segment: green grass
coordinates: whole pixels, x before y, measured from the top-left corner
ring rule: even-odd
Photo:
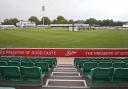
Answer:
[[[128,31],[126,30],[102,30],[104,29],[98,30],[89,30],[77,32],[69,32],[68,30],[64,30],[60,29],[61,30],[38,29],[25,29],[19,30],[19,29],[17,30],[0,30],[0,48],[11,48],[9,47],[16,48],[40,48],[38,47],[45,48],[128,48]]]

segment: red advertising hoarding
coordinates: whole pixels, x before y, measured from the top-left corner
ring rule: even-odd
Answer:
[[[17,56],[32,57],[128,57],[128,49],[89,49],[79,48],[81,49],[77,48],[1,48],[0,51],[0,56]]]

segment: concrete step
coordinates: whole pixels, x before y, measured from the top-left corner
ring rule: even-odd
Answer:
[[[80,77],[80,73],[78,72],[52,72],[51,76],[54,77],[65,77],[63,76],[72,77]]]
[[[54,68],[54,70],[78,70],[75,68],[70,68],[61,67],[57,68]]]
[[[75,70],[54,70],[54,72],[78,72]]]
[[[53,87],[66,88],[87,88],[86,81],[84,80],[64,80],[60,79],[62,80],[58,79],[48,79],[46,85],[46,87]]]
[[[75,66],[72,64],[57,64],[60,66]]]
[[[56,68],[75,68],[75,66],[61,66],[57,65]]]
[[[83,78],[79,77],[51,77],[48,79],[56,79],[69,80],[85,80]]]

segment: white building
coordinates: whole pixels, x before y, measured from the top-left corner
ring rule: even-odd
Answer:
[[[0,23],[0,29],[13,29],[17,27],[14,25],[2,25],[1,21]]]
[[[17,25],[15,26],[23,28],[24,27],[36,27],[36,24],[34,22],[26,21],[21,21],[15,24]]]
[[[0,25],[0,28],[3,29],[13,29],[17,27],[14,25]]]
[[[123,24],[123,28],[128,28],[128,22],[127,22]]]
[[[69,31],[75,31],[84,30],[90,27],[90,25],[88,24],[71,24],[73,25],[69,27]]]

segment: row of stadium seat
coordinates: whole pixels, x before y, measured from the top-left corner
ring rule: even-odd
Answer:
[[[32,62],[15,62],[17,61],[13,62],[8,62],[0,61],[0,66],[22,66],[29,67],[38,66],[40,64],[47,66],[50,68],[53,68],[55,66],[52,62],[52,61],[47,62],[49,61],[39,62],[34,62],[36,63]]]
[[[124,62],[120,61],[122,62],[117,61],[113,62],[111,60],[119,60],[117,59],[106,59],[104,60],[108,60],[110,61],[105,62],[107,61],[103,61],[104,59],[91,59],[93,60],[87,59],[87,62],[85,58],[85,60],[81,59],[77,58],[79,59],[74,59],[74,64],[81,72],[82,70],[83,77],[84,75],[90,78],[91,84],[95,84],[110,83],[128,83],[128,63],[123,61]],[[79,63],[76,63],[77,62]],[[75,65],[76,64],[78,65]]]
[[[126,59],[112,59],[114,60],[110,59],[94,59],[96,58],[90,59],[92,58],[88,59],[90,58],[86,59],[76,58],[74,60],[74,65],[79,68],[80,67],[81,68],[85,62],[95,62],[99,63],[102,62],[100,63],[104,62],[115,63],[119,62],[122,63],[128,63],[128,60]]]
[[[36,82],[40,82],[42,85],[42,80],[44,76],[48,74],[51,71],[49,70],[56,66],[57,62],[56,58],[22,58],[18,57],[20,58],[16,57],[17,58],[13,57],[0,57],[0,82],[8,81],[13,82],[13,81],[24,82],[31,82],[35,83]]]
[[[118,59],[114,58],[110,58],[106,59],[107,58],[103,59],[105,58],[75,58],[74,60],[74,64],[76,67],[80,65],[78,64],[83,65],[84,62],[98,62],[96,63],[103,62],[113,62],[111,63],[120,62],[124,62],[128,63],[128,59],[122,59],[116,58]]]
[[[9,65],[10,66],[10,65],[14,65],[15,66],[15,64],[17,64],[17,66],[34,66],[35,64],[39,62],[47,62],[50,68],[54,67],[57,64],[57,61],[56,58],[25,58],[23,59],[23,58],[19,58],[19,59],[18,58],[15,58],[14,57],[11,59],[11,57],[8,58],[7,56],[6,58],[0,58],[0,65],[6,66],[5,65]],[[5,64],[4,62],[6,62]],[[16,62],[18,62],[16,63]],[[18,63],[19,62],[19,63]]]
[[[82,62],[84,63],[79,63],[77,67],[79,69],[86,67],[87,65],[91,65],[89,66],[94,65],[96,66],[94,67],[101,67],[105,68],[109,67],[120,68],[128,68],[128,63],[124,62],[117,62],[113,63],[109,62],[98,62],[100,63],[94,62]]]
[[[91,69],[99,67],[100,68],[126,68],[126,63],[121,63],[117,62],[119,63],[114,63],[112,67],[112,63],[104,62],[100,63],[92,62],[85,62],[81,69],[82,72],[88,74],[90,73]]]
[[[106,83],[128,83],[128,68],[95,68],[93,69],[92,69],[89,75],[89,76],[91,80],[91,84]]]
[[[0,66],[8,66],[8,67],[11,66],[24,67],[40,67],[42,71],[42,73],[48,73],[51,67],[49,67],[48,63],[44,62],[38,62],[34,64],[35,63],[29,62],[22,62],[20,65],[20,62],[8,62],[8,65],[7,64],[6,62],[0,62]]]
[[[41,82],[44,75],[44,73],[43,75],[40,67],[23,67],[9,66],[0,66],[0,81],[6,81],[4,80],[11,81],[21,81],[36,82]]]
[[[15,57],[17,58],[13,57],[0,57],[0,61],[13,62],[13,61],[22,62],[40,62],[49,61],[47,62],[52,61],[55,66],[57,63],[57,62],[56,58],[19,58]]]

